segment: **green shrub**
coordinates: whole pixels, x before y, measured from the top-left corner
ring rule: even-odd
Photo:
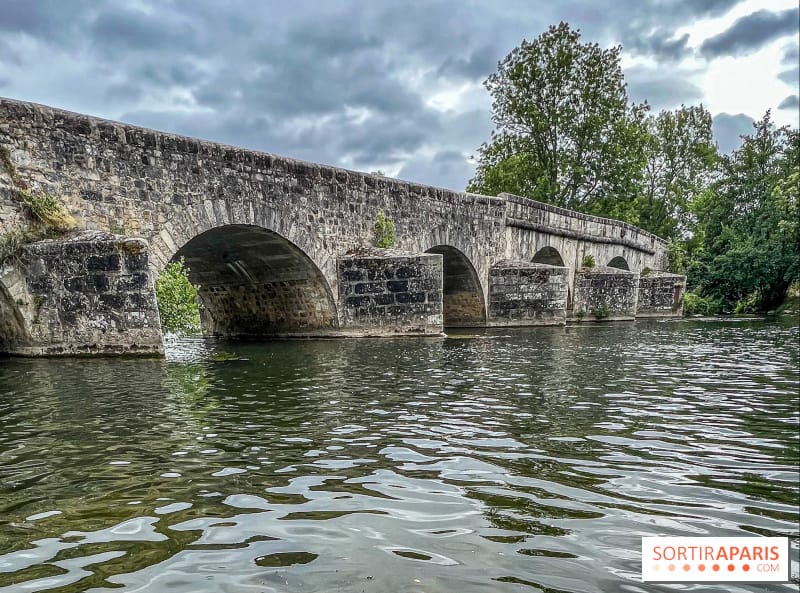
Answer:
[[[596,263],[594,256],[590,255],[585,255],[582,262],[582,267],[587,268],[591,268],[595,267]]]
[[[736,314],[754,313],[758,310],[761,299],[758,291],[754,291],[745,298],[736,302],[734,312]]]
[[[698,315],[709,316],[718,315],[723,312],[723,304],[721,300],[710,297],[704,297],[694,292],[689,291],[683,295],[684,315]]]
[[[70,215],[61,203],[58,198],[44,191],[32,191],[28,189],[17,190],[17,196],[31,216],[31,218],[45,227],[57,231],[66,231],[75,227],[76,223],[75,219]]]
[[[179,260],[168,264],[157,280],[155,285],[158,307],[163,331],[167,333],[175,333],[179,335],[196,335],[201,332],[198,297],[197,293],[198,287],[192,284],[189,278],[189,269],[185,266],[183,258]]]
[[[0,265],[16,260],[19,256],[23,245],[29,242],[30,238],[26,228],[18,227],[0,235]]]
[[[645,277],[650,275],[652,273],[652,269],[650,267],[646,267],[644,268],[643,268],[640,274],[641,277]]]
[[[375,245],[380,248],[392,248],[395,244],[395,228],[394,221],[386,217],[382,209],[378,211],[377,220],[374,228],[375,236]]]
[[[606,319],[610,316],[611,312],[607,305],[603,305],[596,308],[591,311],[591,314],[598,320]]]

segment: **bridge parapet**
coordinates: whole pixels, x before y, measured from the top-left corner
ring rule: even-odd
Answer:
[[[506,225],[594,243],[604,243],[625,246],[655,256],[665,256],[667,249],[667,242],[653,234],[623,221],[604,218],[578,212],[507,193],[500,194],[507,202]]]

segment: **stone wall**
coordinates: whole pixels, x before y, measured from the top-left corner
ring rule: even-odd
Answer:
[[[104,233],[88,232],[69,239],[43,241],[27,245],[13,264],[4,266],[0,275],[0,282],[7,287],[7,301],[15,306],[16,312],[12,318],[21,322],[16,339],[6,345],[6,352],[23,355],[144,354],[163,354],[161,331],[146,242],[140,239],[117,237]]]
[[[686,276],[662,272],[651,272],[650,274],[640,277],[639,281],[636,317],[678,317],[683,315],[683,294],[685,290]]]
[[[575,321],[622,320],[631,320],[635,318],[637,304],[638,284],[639,274],[614,268],[602,267],[578,269],[575,274],[571,320]]]
[[[339,277],[341,331],[362,335],[419,334],[441,334],[443,326],[442,282],[442,256],[437,254],[411,254],[395,250],[369,249],[341,257],[338,262]]]
[[[527,325],[556,325],[565,324],[568,286],[568,268],[510,260],[496,263],[490,270],[489,287],[489,325],[496,326]]]

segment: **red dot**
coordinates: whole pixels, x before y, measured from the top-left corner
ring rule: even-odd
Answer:
[[[683,566],[683,570],[686,572],[688,572],[690,569],[690,565],[688,564],[684,564]]]
[[[742,570],[746,572],[749,571],[750,567],[749,564],[745,564],[742,566]]]
[[[727,568],[729,572],[733,572],[735,570],[735,566],[733,564],[729,564],[727,567]]]
[[[714,564],[712,568],[714,572],[715,571],[719,571],[720,569],[720,565],[718,564]]]
[[[705,571],[706,566],[703,564],[699,564],[698,566],[698,570],[701,572]]]
[[[668,566],[668,570],[672,572],[673,571],[675,571],[676,566],[674,565],[676,564],[669,564]]]

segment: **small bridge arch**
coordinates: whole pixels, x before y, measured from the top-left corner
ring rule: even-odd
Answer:
[[[616,256],[609,261],[607,265],[609,267],[615,268],[623,270],[629,271],[630,269],[629,265],[626,259],[622,256]]]
[[[443,291],[442,295],[444,326],[459,327],[482,326],[486,324],[486,306],[482,287],[475,267],[466,255],[458,249],[449,245],[437,245],[428,249],[426,253],[441,254],[443,261]]]
[[[555,266],[564,267],[565,265],[564,261],[559,251],[553,247],[549,246],[545,246],[537,251],[532,260],[533,263],[538,263]]]

